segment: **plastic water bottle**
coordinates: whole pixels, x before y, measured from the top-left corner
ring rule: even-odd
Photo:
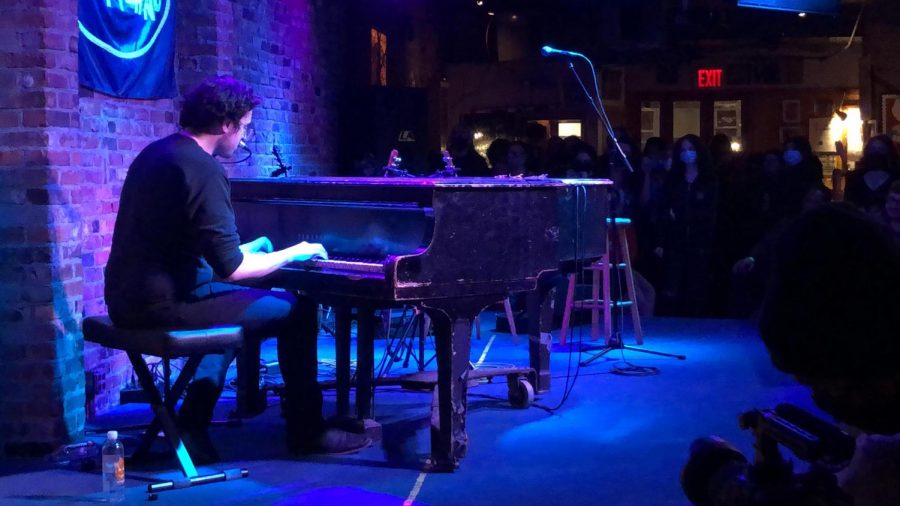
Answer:
[[[107,431],[107,439],[102,448],[102,478],[104,498],[109,502],[122,502],[124,498],[125,478],[124,455],[124,446],[118,439],[118,435],[117,431]]]

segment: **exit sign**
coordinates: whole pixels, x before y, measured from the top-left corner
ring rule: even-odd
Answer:
[[[722,76],[723,72],[721,68],[716,69],[698,69],[697,74],[697,82],[698,88],[718,88],[722,86]]]

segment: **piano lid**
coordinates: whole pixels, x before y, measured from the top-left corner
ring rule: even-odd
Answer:
[[[419,178],[351,177],[307,177],[303,178],[231,178],[232,201],[293,200],[299,197],[310,200],[327,201],[331,200],[355,202],[414,203],[423,207],[431,207],[435,191],[469,188],[496,189],[519,187],[556,187],[560,188],[599,187],[611,185],[611,181],[603,179],[559,179],[535,177],[522,178],[508,177],[486,178]]]
[[[468,177],[440,178],[412,177],[407,178],[403,177],[302,177],[298,178],[232,178],[231,182],[262,182],[278,184],[300,185],[363,186],[371,188],[380,186],[397,187],[423,187],[432,188],[455,187],[505,187],[578,186],[596,186],[611,185],[612,181],[605,179],[578,179],[572,178],[562,179],[539,177]]]

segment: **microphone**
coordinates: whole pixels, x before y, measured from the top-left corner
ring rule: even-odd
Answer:
[[[281,157],[280,151],[277,145],[273,145],[272,152],[279,168],[274,171],[270,174],[271,177],[286,176],[292,167],[285,165]]]
[[[552,47],[548,45],[544,45],[540,51],[542,56],[547,57],[554,57],[556,56],[568,58],[573,58],[575,57],[584,58],[583,54],[577,52],[558,49]]]

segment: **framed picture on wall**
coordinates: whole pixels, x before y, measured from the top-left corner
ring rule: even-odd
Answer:
[[[882,132],[891,136],[895,143],[900,141],[900,95],[882,95]]]
[[[800,123],[800,100],[795,100],[782,100],[782,119],[783,123]]]

